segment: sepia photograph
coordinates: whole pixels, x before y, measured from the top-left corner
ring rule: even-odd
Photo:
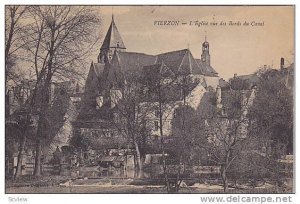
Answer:
[[[295,88],[295,5],[132,5],[24,5],[5,5],[5,94],[5,168],[5,194],[215,194],[295,194],[294,92]]]

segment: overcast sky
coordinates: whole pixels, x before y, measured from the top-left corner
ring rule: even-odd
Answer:
[[[195,58],[200,58],[201,52],[201,45],[204,40],[206,31],[207,39],[210,44],[211,63],[222,78],[227,79],[231,77],[236,73],[239,75],[252,73],[265,64],[279,68],[280,57],[286,57],[286,63],[293,63],[294,45],[294,7],[290,6],[113,6],[97,7],[102,18],[101,28],[98,32],[102,34],[101,44],[111,22],[112,9],[114,14],[114,18],[127,50],[131,52],[140,52],[150,54],[155,54],[182,49],[189,48]],[[226,22],[227,26],[197,26],[181,25],[182,22],[198,21],[210,22]],[[240,21],[242,24],[246,21],[250,23],[253,21],[258,22],[264,22],[264,26],[228,26],[229,21]],[[180,21],[180,26],[160,26],[154,25],[154,21],[169,21],[167,20]],[[95,52],[95,56],[91,56],[91,60],[96,61],[97,55]]]

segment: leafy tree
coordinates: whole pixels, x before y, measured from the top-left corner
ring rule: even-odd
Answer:
[[[253,135],[257,135],[257,139],[261,142],[262,147],[266,150],[268,155],[271,155],[275,158],[279,158],[283,155],[288,154],[293,154],[293,90],[287,86],[286,81],[288,74],[282,71],[274,70],[268,70],[261,75],[258,85],[258,90],[257,95],[254,100],[253,105],[250,109],[249,116],[254,122],[251,129]]]
[[[238,77],[236,78],[234,78],[230,80],[230,85],[232,89],[237,90],[245,90],[249,89],[250,85],[250,84],[249,80],[245,80]]]

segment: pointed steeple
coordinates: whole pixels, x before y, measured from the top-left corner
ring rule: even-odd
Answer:
[[[98,56],[98,62],[101,63],[110,63],[111,60],[115,50],[120,51],[126,51],[126,48],[121,37],[121,36],[115,23],[114,16],[114,14],[112,13],[110,25],[105,37],[102,45],[100,49],[100,52]]]
[[[125,51],[126,49],[126,48],[119,32],[115,23],[114,19],[114,15],[112,13],[112,20],[109,28],[105,37],[102,45],[100,49],[100,53],[98,57],[98,62],[105,63],[109,63],[115,50],[121,51]]]
[[[102,45],[101,47],[101,51],[103,49],[113,48],[126,49],[125,45],[124,44],[120,34],[114,21],[114,16],[112,13],[112,20],[109,28]]]

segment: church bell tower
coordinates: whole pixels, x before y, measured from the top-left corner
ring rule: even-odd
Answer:
[[[206,35],[205,37],[205,40],[202,45],[202,50],[201,59],[202,63],[206,65],[206,66],[210,66],[210,59],[209,48],[209,44],[206,39]]]
[[[114,21],[114,17],[112,14],[112,20],[109,28],[105,37],[102,45],[100,49],[100,52],[98,56],[98,62],[101,63],[110,63],[113,55],[114,53],[114,51],[126,51],[126,48],[124,44],[120,34]]]

